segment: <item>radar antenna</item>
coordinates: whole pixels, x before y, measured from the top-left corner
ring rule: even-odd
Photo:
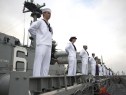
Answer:
[[[41,17],[42,9],[41,8],[45,6],[45,3],[42,4],[44,5],[41,5],[33,3],[34,1],[35,0],[30,0],[30,3],[28,0],[24,2],[23,13],[30,12],[32,12],[31,15],[33,17],[34,21],[36,21],[38,17],[39,19]],[[26,9],[27,7],[27,11]]]

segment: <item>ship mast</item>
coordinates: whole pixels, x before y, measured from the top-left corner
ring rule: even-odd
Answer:
[[[24,2],[23,13],[31,12],[31,17],[33,17],[33,22],[37,21],[37,18],[40,18],[42,13],[42,9],[41,8],[45,6],[45,3],[43,3],[43,5],[36,4],[35,5],[34,0],[30,0],[29,2],[28,0]],[[33,36],[32,38],[32,34],[30,38],[28,33],[27,42],[27,46],[28,44],[29,37],[31,41],[31,46],[34,47],[35,47],[35,39]],[[25,30],[24,33],[23,42],[24,44],[25,38]],[[32,24],[32,20],[30,24],[31,25]]]

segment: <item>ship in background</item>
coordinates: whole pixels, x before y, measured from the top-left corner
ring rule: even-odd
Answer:
[[[32,77],[32,72],[34,57],[35,49],[34,44],[34,40],[30,37],[32,43],[31,43],[30,47],[25,45],[25,46],[21,44],[19,39],[15,37],[7,35],[3,33],[0,33],[0,95],[98,95],[98,91],[100,87],[101,86],[105,86],[109,92],[113,95],[125,95],[126,91],[125,92],[126,86],[126,76],[120,76],[114,75],[114,71],[112,76],[97,76],[93,77],[92,75],[82,75],[80,74],[81,70],[80,68],[81,64],[81,59],[80,61],[79,52],[77,55],[77,73],[79,73],[75,76],[67,76],[66,73],[66,69],[65,65],[68,64],[67,55],[64,51],[58,51],[56,48],[56,41],[53,41],[52,48],[52,56],[50,64],[51,64],[50,68],[49,73],[50,76],[46,77]],[[34,19],[36,22],[37,18],[41,17],[41,8],[45,6],[45,4],[41,5],[37,4],[34,4],[32,0],[29,2],[28,0],[24,2],[24,4],[23,13],[30,12],[32,12],[31,15]]]

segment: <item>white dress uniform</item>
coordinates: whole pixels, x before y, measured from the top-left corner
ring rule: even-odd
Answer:
[[[39,76],[47,76],[48,74],[50,64],[51,56],[52,40],[52,32],[49,31],[49,27],[47,25],[44,20],[40,19],[42,20],[39,20],[33,23],[32,24],[29,29],[30,30],[28,30],[31,34],[36,35],[36,45],[35,56],[33,70],[33,75],[34,77]]]
[[[82,74],[87,75],[88,75],[88,55],[87,50],[86,52],[83,48],[80,52],[80,54],[82,65]]]
[[[102,65],[100,64],[98,64],[99,68],[99,76],[103,76]]]
[[[75,76],[76,74],[76,68],[77,62],[76,55],[76,51],[72,43],[70,43],[72,42],[68,43],[65,49],[65,50],[68,54],[68,76]]]
[[[106,69],[104,64],[102,64],[103,74],[103,76],[106,76]]]
[[[112,76],[112,71],[110,71],[110,76]]]
[[[107,76],[109,76],[110,75],[109,70],[108,68],[107,70]]]
[[[91,65],[91,75],[95,76],[96,72],[96,62],[94,58],[92,56],[91,58],[90,56],[89,61]]]

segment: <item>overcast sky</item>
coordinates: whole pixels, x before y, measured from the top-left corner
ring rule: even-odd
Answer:
[[[56,40],[57,44],[57,48],[60,49],[64,50],[65,47],[68,42],[68,41],[71,36],[75,36],[78,38],[75,44],[77,48],[77,52],[81,50],[83,45],[86,44],[88,47],[88,51],[91,56],[92,51],[93,52],[100,57],[103,56],[103,60],[107,66],[108,67],[112,68],[115,72],[119,71],[121,72],[122,70],[126,72],[126,31],[125,33],[126,27],[126,0],[35,0],[35,3],[37,3],[41,4],[46,3],[46,7],[48,7],[52,9],[52,15],[50,21],[54,31],[53,39]],[[28,32],[27,30],[30,24],[29,24],[32,19],[30,16],[30,13],[23,14],[22,12],[24,0],[0,0],[0,32],[2,32],[16,37],[19,38],[22,43],[23,43],[23,39],[24,33],[25,30],[25,35],[27,36]],[[27,38],[25,40],[25,44],[27,44]]]

